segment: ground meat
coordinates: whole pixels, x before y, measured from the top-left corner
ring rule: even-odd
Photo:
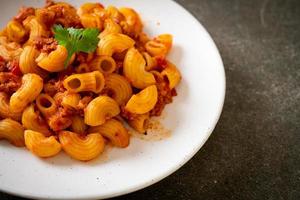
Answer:
[[[121,109],[121,115],[124,119],[129,120],[134,120],[137,116],[137,114],[132,113],[128,112],[125,108],[125,106],[122,106]]]
[[[52,79],[50,80],[44,84],[44,92],[50,95],[50,96],[54,96],[56,93],[60,92],[64,92],[66,90],[63,86],[63,82],[62,80]]]
[[[63,130],[67,128],[72,124],[72,120],[71,119],[72,113],[70,113],[67,109],[63,107],[59,107],[58,111],[48,119],[48,123],[50,128],[54,131],[59,131]]]
[[[0,72],[0,92],[4,92],[10,95],[18,89],[21,85],[21,78],[15,75],[10,72]]]
[[[76,110],[81,110],[83,111],[87,106],[90,102],[91,100],[92,102],[93,98],[92,96],[84,96],[79,102],[76,108]]]
[[[163,56],[156,56],[155,58],[157,63],[157,67],[156,65],[155,70],[158,70],[160,72],[166,68],[168,64],[166,58]]]
[[[8,71],[6,63],[3,57],[0,56],[0,72],[3,72]]]
[[[55,13],[54,20],[53,24],[61,24],[65,27],[82,27],[80,19],[75,8],[71,6],[64,3],[57,3],[55,4],[50,6],[46,8],[48,12],[53,13],[53,12]]]
[[[53,38],[47,38],[39,37],[34,40],[34,44],[37,49],[44,53],[48,53],[48,54],[52,51],[53,51],[57,48],[58,42]]]
[[[160,116],[166,104],[168,104],[172,102],[172,97],[177,95],[176,90],[174,89],[169,89],[167,81],[160,77],[156,77],[157,84],[156,84],[158,92],[158,100],[155,106],[150,112],[150,116]]]
[[[21,9],[19,11],[18,15],[14,17],[14,21],[15,20],[21,23],[24,21],[22,20],[25,20],[28,16],[35,15],[35,9],[31,7],[21,7]]]

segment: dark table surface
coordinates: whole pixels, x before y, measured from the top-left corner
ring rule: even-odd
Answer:
[[[116,199],[139,199],[148,200],[167,199],[267,199],[300,200],[300,195],[300,0],[176,0],[192,13],[208,30],[219,48],[225,67],[227,79],[227,88],[224,109],[218,125],[205,145],[185,166],[161,182],[142,190]],[[8,200],[16,197],[0,193],[0,199]]]

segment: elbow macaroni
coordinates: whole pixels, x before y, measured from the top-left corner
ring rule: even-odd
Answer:
[[[61,150],[61,145],[56,139],[54,136],[46,137],[41,133],[34,131],[30,130],[26,130],[24,134],[26,147],[34,154],[40,157],[41,157],[45,158],[54,156],[60,152]]]
[[[105,78],[105,90],[104,88],[105,93],[116,101],[119,105],[125,105],[132,95],[132,89],[129,82],[123,76],[114,73],[109,75]]]
[[[129,144],[129,136],[128,132],[121,122],[118,122],[120,121],[113,119],[111,119],[107,121],[102,125],[94,127],[91,127],[89,130],[90,133],[99,133],[106,138],[110,140],[113,145],[123,148],[128,146]]]
[[[48,136],[52,135],[51,131],[50,131],[48,126],[45,120],[35,111],[34,104],[29,105],[24,111],[22,115],[22,123],[25,128],[31,130],[42,133],[46,136]]]
[[[41,77],[35,74],[28,73],[30,74],[25,74],[22,78],[22,86],[11,96],[9,104],[10,104],[10,108],[16,112],[21,112],[25,109],[28,104],[35,100],[35,99],[43,89],[43,81]]]
[[[153,85],[146,88],[137,94],[132,96],[125,106],[125,109],[130,112],[136,114],[144,114],[148,112],[153,109],[157,101],[158,95],[157,91],[157,87],[154,85]]]
[[[67,154],[73,158],[78,160],[85,161],[91,160],[95,158],[100,155],[103,151],[105,145],[103,137],[98,133],[91,133],[89,134],[85,137],[81,137],[77,134],[69,131],[61,131],[59,134],[59,140],[61,144],[63,149]]]
[[[50,95],[46,94],[41,94],[37,97],[36,102],[36,104],[40,112],[47,118],[48,118],[56,113],[57,109],[57,106],[54,100]]]
[[[91,91],[99,94],[104,87],[105,81],[104,77],[102,73],[98,71],[94,71],[89,73],[79,74],[72,75],[66,78],[63,82],[64,87],[68,90],[68,91],[77,93],[78,92],[87,91]]]
[[[171,35],[169,34],[162,34],[152,40],[148,41],[145,46],[146,50],[153,56],[165,56],[167,55],[169,51],[172,46],[173,39]]]
[[[24,146],[24,130],[21,124],[11,119],[7,118],[0,121],[0,139],[5,139],[7,140],[14,145],[18,147],[20,147]]]
[[[167,66],[161,73],[162,76],[167,78],[169,84],[169,88],[172,89],[176,87],[179,83],[181,80],[181,75],[179,71],[175,65],[173,63],[169,62],[168,61]]]
[[[140,89],[144,89],[145,88],[156,83],[155,79],[152,73],[146,71],[145,69],[146,63],[143,57],[138,51],[137,49],[133,48],[131,48],[127,53],[125,57],[124,63],[124,67],[123,72],[127,79],[130,80],[131,84],[135,87]]]
[[[103,37],[100,41],[98,45],[98,49],[97,51],[98,55],[103,56],[111,56],[115,53],[120,52],[122,52],[134,46],[135,42],[135,41],[128,36],[123,34],[116,33],[112,33]]]
[[[112,57],[108,56],[98,56],[90,62],[90,66],[92,70],[97,71],[95,70],[99,71],[104,74],[108,74],[113,73],[116,69],[116,63],[114,59]]]
[[[51,72],[57,72],[61,71],[66,67],[64,67],[68,54],[67,50],[64,46],[58,45],[57,49],[53,51],[48,55],[44,53],[41,53],[36,59],[36,61],[39,67],[43,68],[45,70]]]
[[[132,119],[128,120],[128,124],[134,129],[138,132],[141,133],[145,133],[148,127],[149,121],[149,117],[150,119],[149,113],[144,113],[146,114],[137,115]]]
[[[48,73],[39,67],[37,65],[36,61],[35,61],[38,56],[39,56],[40,52],[32,46],[26,46],[20,56],[19,62],[19,66],[21,71],[23,74],[30,73],[34,73],[40,75],[41,77],[45,77],[47,74]]]
[[[71,130],[76,133],[82,134],[85,133],[86,129],[87,129],[87,125],[84,123],[84,119],[78,115],[72,117],[72,121]]]
[[[86,124],[92,126],[96,126],[104,124],[106,120],[116,116],[120,113],[120,109],[119,106],[116,101],[109,97],[105,96],[99,96],[91,101],[86,108],[84,114],[84,120]]]
[[[19,121],[21,119],[22,113],[23,112],[16,112],[12,109],[10,108],[9,103],[9,99],[7,94],[3,92],[0,92],[0,117],[3,118],[10,118]]]
[[[105,36],[110,34],[115,33],[119,34],[122,33],[122,30],[119,24],[118,24],[114,21],[111,19],[109,18],[105,20],[104,25],[104,30],[99,34],[99,38],[101,39],[105,37]]]

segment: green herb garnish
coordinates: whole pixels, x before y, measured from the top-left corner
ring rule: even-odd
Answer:
[[[54,25],[53,29],[55,34],[54,35],[55,38],[58,42],[58,44],[63,46],[66,48],[68,52],[68,56],[65,62],[65,66],[66,68],[71,58],[74,53],[81,52],[90,53],[96,50],[99,40],[98,36],[99,34],[99,30],[95,28],[80,29],[72,28],[65,28],[60,25]]]

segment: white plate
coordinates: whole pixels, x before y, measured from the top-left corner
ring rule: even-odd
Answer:
[[[146,32],[153,36],[162,33],[171,33],[174,37],[174,47],[169,57],[179,68],[182,73],[183,79],[177,90],[178,94],[173,103],[167,106],[163,114],[164,126],[172,130],[172,136],[164,140],[149,142],[132,137],[130,147],[125,149],[109,148],[102,157],[93,161],[86,163],[73,160],[63,153],[54,158],[43,160],[34,156],[23,148],[16,148],[4,141],[0,141],[0,191],[33,198],[70,199],[105,198],[116,196],[135,191],[155,183],[169,175],[186,163],[201,147],[206,141],[216,125],[222,109],[225,92],[225,77],[223,65],[217,49],[211,37],[196,19],[184,9],[174,2],[169,0],[159,1],[137,0],[102,0],[103,5],[111,5],[132,7],[139,12],[144,22]],[[43,6],[44,0],[9,0],[0,8],[1,14],[0,24],[2,28],[17,11],[21,5]],[[77,6],[86,1],[80,0],[72,0],[73,4]]]

